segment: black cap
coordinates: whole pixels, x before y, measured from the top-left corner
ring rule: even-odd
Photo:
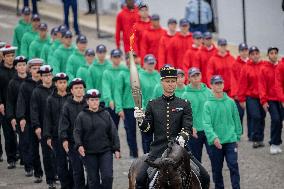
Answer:
[[[121,57],[122,55],[122,53],[120,49],[113,49],[111,52],[111,57]]]
[[[213,75],[211,78],[210,83],[213,84],[220,83],[224,83],[224,81],[222,77],[223,76],[217,75]]]
[[[240,43],[238,47],[239,51],[248,50],[248,45],[245,43]]]
[[[190,77],[198,73],[200,74],[201,72],[199,68],[193,67],[189,69],[188,74]]]
[[[68,29],[66,25],[60,25],[58,28],[59,32],[63,35],[67,32],[65,31],[68,31]]]
[[[277,47],[269,47],[267,51],[267,55],[270,51],[275,50],[276,50],[278,54],[279,50]]]
[[[179,21],[179,25],[182,26],[189,25],[189,21],[185,18],[184,18]]]
[[[173,18],[169,18],[171,19],[168,19],[168,25],[171,24],[177,24],[177,20]]]
[[[68,30],[63,34],[63,38],[72,38],[73,36],[72,32],[69,30]]]
[[[53,70],[51,66],[49,65],[44,65],[42,66],[41,66],[38,72],[38,73],[42,75],[43,74],[47,73],[51,73]]]
[[[31,11],[29,7],[25,6],[24,8],[23,6],[22,13],[24,15],[30,15],[31,13]]]
[[[25,56],[17,56],[14,60],[13,64],[14,64],[15,67],[18,63],[23,63],[23,62],[27,64],[28,60]]]
[[[203,36],[201,32],[199,31],[195,31],[193,34],[193,38],[196,39],[201,39]]]
[[[155,64],[156,63],[156,59],[154,55],[152,54],[147,54],[144,58],[144,63],[147,64]]]
[[[37,14],[33,14],[31,18],[32,21],[40,21],[40,16]]]
[[[138,9],[141,9],[145,7],[146,8],[148,8],[148,4],[144,2],[140,2],[138,6]]]
[[[177,71],[173,66],[166,64],[168,65],[164,65],[160,70],[160,78],[161,80],[167,78],[177,78]]]
[[[27,63],[29,67],[36,65],[41,65],[39,66],[43,65],[44,61],[43,59],[37,58],[32,58],[34,59],[30,59]]]
[[[100,90],[95,89],[91,89],[87,91],[85,95],[85,98],[100,98],[101,96],[100,92],[98,91]]]
[[[86,84],[85,84],[84,80],[83,80],[80,78],[75,78],[70,82],[69,87],[71,90],[74,85],[78,85],[82,84],[84,87],[85,88],[86,88]]]
[[[76,40],[76,43],[83,43],[84,44],[88,42],[87,37],[84,35],[79,35]]]
[[[95,52],[94,49],[90,48],[88,48],[87,50],[86,48],[85,55],[86,56],[95,56]]]
[[[54,27],[53,29],[52,27],[50,34],[53,35],[57,35],[57,34],[59,31],[58,27]]]
[[[59,80],[64,80],[68,81],[69,79],[68,75],[62,72],[61,73],[57,73],[53,78],[54,83],[55,82]]]
[[[260,52],[257,46],[251,46],[249,49],[249,54],[250,54],[255,51]]]
[[[40,23],[39,27],[39,31],[40,30],[46,31],[48,27],[46,23]]]
[[[125,58],[126,60],[129,59],[130,53],[131,52],[127,52],[125,55]],[[133,57],[136,58],[137,56],[136,52],[132,51]]]
[[[227,45],[227,40],[223,38],[222,38],[218,39],[217,45],[218,44],[219,46],[223,46]]]
[[[150,19],[154,21],[156,21],[160,20],[160,16],[158,14],[155,14],[151,15]]]
[[[107,49],[105,45],[101,44],[96,47],[96,52],[99,53],[103,53],[107,52]]]
[[[211,32],[204,32],[203,34],[203,38],[206,39],[212,39],[212,37],[213,37]]]

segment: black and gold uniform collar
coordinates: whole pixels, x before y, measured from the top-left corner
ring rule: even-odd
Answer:
[[[175,99],[175,94],[174,94],[170,96],[165,96],[163,93],[162,98],[166,101],[171,101]]]

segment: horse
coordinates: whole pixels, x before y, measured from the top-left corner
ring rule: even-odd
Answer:
[[[129,170],[128,179],[129,177],[129,189],[135,189],[136,177],[141,166],[144,161],[153,169],[154,167],[157,171],[154,176],[152,181],[150,181],[149,188],[154,189],[202,189],[200,180],[199,180],[197,171],[192,168],[191,163],[191,156],[185,149],[174,142],[170,142],[167,149],[166,149],[161,158],[156,159],[155,161],[151,161],[147,159],[147,154],[133,161]]]

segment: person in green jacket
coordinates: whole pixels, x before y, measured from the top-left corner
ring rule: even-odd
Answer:
[[[48,60],[49,52],[51,51],[51,47],[58,38],[58,27],[53,27],[55,28],[52,28],[50,33],[51,39],[50,41],[43,46],[41,53],[40,58],[44,60],[45,64],[48,64]]]
[[[144,65],[145,71],[141,71],[140,74],[140,81],[142,93],[142,108],[145,109],[148,103],[152,98],[153,90],[157,83],[160,83],[160,75],[155,69],[156,63],[156,59],[153,54],[149,54],[144,57]],[[144,154],[149,153],[150,149],[150,144],[152,143],[153,139],[153,135],[154,134],[150,133],[141,132],[142,138],[142,145]]]
[[[186,90],[186,87],[184,83],[185,83],[185,75],[183,70],[181,69],[177,69],[177,86],[175,92],[175,94],[176,96],[181,98],[183,94]]]
[[[66,66],[66,72],[70,79],[71,80],[73,80],[74,79],[78,70],[81,66],[85,65],[85,53],[87,46],[88,40],[87,42],[87,37],[83,35],[79,35],[76,40],[76,44],[77,48],[75,49],[73,53],[68,59]]]
[[[116,105],[116,104],[114,100],[114,93],[116,86],[117,88],[116,82],[117,84],[117,77],[121,72],[127,70],[126,66],[121,64],[122,60],[122,54],[121,50],[117,49],[113,49],[111,52],[111,56],[112,66],[105,70],[102,77],[102,99],[104,99],[105,105],[113,120],[117,128],[118,128],[120,118],[116,112],[115,113]]]
[[[89,71],[89,67],[93,64],[95,57],[95,53],[94,49],[87,49],[85,52],[85,64],[81,66],[78,70],[76,74],[76,78],[80,78],[84,80],[85,81],[87,90],[94,88],[92,86],[92,84],[91,79]]]
[[[224,82],[223,78],[219,75],[213,75],[210,81],[213,95],[209,97],[208,101],[205,102],[203,114],[203,123],[204,129],[208,142],[210,146],[211,156],[212,161],[211,161],[213,177],[213,180],[215,184],[215,188],[219,189],[224,188],[223,175],[222,177],[223,162],[225,157],[230,173],[232,189],[240,189],[240,177],[238,163],[238,146],[237,142],[239,141],[242,134],[242,128],[240,119],[237,107],[233,99],[232,99],[223,91],[224,87]]]
[[[187,90],[183,93],[182,98],[187,100],[191,102],[192,111],[193,115],[193,138],[190,139],[188,145],[192,153],[196,159],[200,162],[201,162],[202,158],[203,144],[205,146],[210,159],[211,156],[209,147],[204,131],[202,115],[203,109],[205,103],[208,99],[211,94],[211,90],[203,83],[201,82],[202,78],[201,71],[197,68],[193,67],[188,71],[188,76],[190,83],[187,87]]]
[[[31,18],[32,29],[25,33],[22,38],[21,42],[21,46],[20,55],[24,56],[28,58],[29,58],[29,48],[32,41],[38,37],[38,28],[40,24],[40,18],[38,14],[33,14]]]
[[[56,74],[60,72],[66,72],[66,66],[68,58],[69,58],[74,51],[75,49],[73,45],[72,44],[72,39],[73,35],[71,31],[70,32],[69,30],[64,33],[62,41],[63,41],[63,44],[56,50],[52,56],[51,61],[47,62],[54,68],[53,73]]]
[[[111,67],[111,62],[107,59],[106,58],[107,49],[105,45],[101,44],[96,47],[96,53],[97,57],[94,62],[93,65],[90,66],[89,71],[91,75],[91,77],[92,87],[97,89],[103,93],[102,86],[102,80],[103,72],[107,69]],[[101,101],[104,102],[104,100],[102,97]]]
[[[12,41],[13,46],[19,47],[18,48],[16,52],[16,56],[18,56],[20,55],[21,45],[21,41],[24,34],[32,29],[31,22],[31,11],[29,7],[24,7],[22,10],[22,19],[20,19],[17,25],[14,30],[13,39],[13,43]]]
[[[29,57],[32,58],[40,58],[42,50],[45,44],[48,44],[50,42],[50,38],[47,33],[48,27],[46,23],[41,23],[39,26],[38,31],[39,29],[39,33],[38,37],[36,37],[30,45],[29,50]]]

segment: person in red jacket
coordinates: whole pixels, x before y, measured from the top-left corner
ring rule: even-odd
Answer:
[[[276,85],[277,93],[282,105],[283,114],[284,116],[284,59],[283,57],[281,61],[278,65],[276,69]]]
[[[151,17],[151,27],[143,32],[140,47],[140,55],[142,60],[143,60],[146,54],[153,54],[157,59],[158,55],[158,51],[159,43],[161,38],[166,32],[160,25],[160,19],[159,15],[155,14],[154,13]],[[157,68],[157,63],[156,65],[156,70]],[[143,66],[143,61],[142,64]]]
[[[167,57],[168,62],[166,63],[170,64],[176,68],[182,69],[183,67],[183,61],[184,55],[188,48],[190,48],[192,44],[192,35],[189,31],[189,26],[190,28],[189,21],[186,19],[182,19],[179,21],[180,31],[179,33],[178,33],[170,40],[168,50],[168,59]]]
[[[276,86],[275,78],[276,74],[276,68],[278,63],[278,51],[279,51],[277,47],[269,47],[267,53],[269,61],[265,61],[261,67],[259,77],[259,86],[260,102],[265,112],[269,112],[271,118],[271,122],[270,147],[270,154],[277,154],[282,152],[280,145],[282,142],[281,138],[282,128],[282,124],[281,105],[280,100],[276,92],[277,91]]]
[[[188,70],[192,67],[197,64],[197,55],[200,49],[201,49],[202,43],[202,33],[198,31],[197,31],[193,33],[193,44],[188,49],[185,53],[183,60],[183,69],[185,73],[188,73]],[[186,81],[187,79],[189,77],[186,77]]]
[[[213,75],[220,75],[223,77],[225,86],[224,85],[224,90],[231,98],[231,72],[232,66],[235,61],[234,57],[230,55],[230,53],[227,49],[227,41],[228,40],[220,38],[222,39],[218,39],[218,50],[210,59],[208,63],[207,72],[207,79],[208,79],[207,83],[210,83],[210,77],[211,79]]]
[[[151,25],[149,13],[148,9],[149,9],[147,4],[143,2],[141,2],[138,7],[139,11],[139,14],[140,18],[136,21],[133,27],[133,29],[135,36],[135,43],[134,49],[137,54],[140,55],[140,48],[142,39],[142,35],[144,31],[149,29]]]
[[[176,31],[177,23],[176,19],[172,18],[171,17],[168,21],[168,30],[166,34],[161,37],[158,50],[158,70],[160,70],[164,65],[168,63],[168,51],[169,41],[176,35]]]
[[[203,35],[203,44],[201,47],[200,51],[198,51],[197,56],[197,60],[195,63],[194,67],[195,67],[199,68],[202,74],[202,82],[207,84],[207,86],[210,86],[210,83],[207,83],[207,78],[206,76],[207,72],[207,68],[209,60],[216,52],[216,48],[213,42],[212,37],[212,33],[210,32],[205,32]]]
[[[121,32],[122,34],[123,43],[124,47],[124,51],[127,52],[130,50],[130,36],[132,35],[133,31],[132,29],[134,24],[138,18],[138,10],[136,6],[135,8],[134,0],[126,0],[126,6],[122,8],[122,9],[118,14],[116,18],[116,32],[115,36],[116,40],[116,45],[119,50],[121,46]]]
[[[240,106],[245,109],[247,105],[247,114],[250,119],[248,119],[248,125],[252,127],[252,131],[251,138],[253,142],[253,148],[257,148],[265,146],[264,145],[263,141],[264,139],[265,115],[266,115],[260,103],[259,94],[260,93],[259,88],[259,77],[260,69],[263,63],[260,59],[260,54],[259,49],[255,46],[249,47],[249,60],[246,64],[241,71],[240,78],[240,86],[238,90],[238,98],[240,102]]]

